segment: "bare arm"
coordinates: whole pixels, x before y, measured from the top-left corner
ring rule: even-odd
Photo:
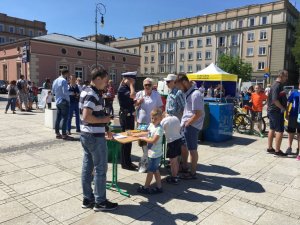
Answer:
[[[200,118],[202,114],[201,110],[195,110],[195,113],[194,114],[185,124],[186,127],[192,124]]]
[[[151,138],[141,137],[140,139],[145,141],[150,144],[154,144],[158,141],[160,136],[159,135],[155,135]]]
[[[93,115],[92,114],[93,111],[92,110],[88,108],[84,108],[83,111],[82,115],[83,119],[84,122],[93,124],[98,123],[109,123],[111,119],[109,116],[101,117],[103,118],[98,118]]]
[[[282,110],[286,110],[285,109],[279,101],[280,100],[276,100],[272,102],[276,105],[276,106]]]

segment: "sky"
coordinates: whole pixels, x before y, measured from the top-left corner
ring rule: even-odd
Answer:
[[[273,0],[179,0],[101,0],[99,1],[91,0],[5,0],[0,0],[0,12],[10,16],[22,18],[30,20],[37,20],[46,22],[46,28],[49,33],[60,33],[80,37],[95,34],[95,12],[96,4],[100,2],[106,6],[106,13],[104,16],[105,25],[102,29],[99,22],[98,33],[112,35],[116,37],[123,37],[132,38],[141,36],[144,26],[155,24],[166,21],[223,11],[227,9],[239,7],[251,4],[257,4],[269,2]],[[290,0],[292,4],[296,3],[296,7],[300,10],[300,0]],[[100,22],[100,14],[98,18]]]

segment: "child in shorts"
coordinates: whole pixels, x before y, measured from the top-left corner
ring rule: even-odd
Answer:
[[[163,128],[165,135],[167,143],[167,153],[165,157],[170,158],[171,170],[171,176],[167,177],[166,180],[169,183],[174,184],[178,184],[179,182],[178,175],[179,167],[178,158],[181,154],[181,150],[183,143],[182,139],[182,135],[180,134],[181,128],[179,119],[176,116],[172,115],[166,115],[164,119],[161,121],[161,125]]]
[[[161,157],[163,153],[162,147],[163,131],[162,127],[160,124],[162,120],[162,110],[158,108],[151,111],[151,123],[148,128],[149,134],[148,132],[148,137],[140,137],[140,140],[147,142],[148,154],[148,160],[147,175],[146,180],[144,186],[140,186],[137,191],[144,194],[150,194],[161,193],[163,192],[161,182],[161,176],[159,170],[159,166],[161,161]],[[151,183],[154,175],[156,182],[156,188],[150,189]]]

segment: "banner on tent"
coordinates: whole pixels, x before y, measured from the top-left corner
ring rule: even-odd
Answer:
[[[209,81],[230,81],[237,82],[237,76],[235,75],[229,74],[231,75],[217,74],[211,74],[207,75],[203,74],[189,74],[187,75],[190,80],[194,80]]]

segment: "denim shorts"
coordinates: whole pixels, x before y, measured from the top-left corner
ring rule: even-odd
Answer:
[[[185,127],[184,131],[184,135],[186,143],[188,150],[197,150],[198,142],[199,130],[196,128],[192,126],[187,126],[189,127]]]
[[[284,114],[279,112],[268,112],[268,116],[270,123],[270,129],[276,131],[274,132],[278,132],[283,133],[284,131]]]
[[[160,163],[161,161],[161,157],[155,158],[149,158],[148,156],[148,165],[147,172],[150,172],[155,173],[159,168]]]

